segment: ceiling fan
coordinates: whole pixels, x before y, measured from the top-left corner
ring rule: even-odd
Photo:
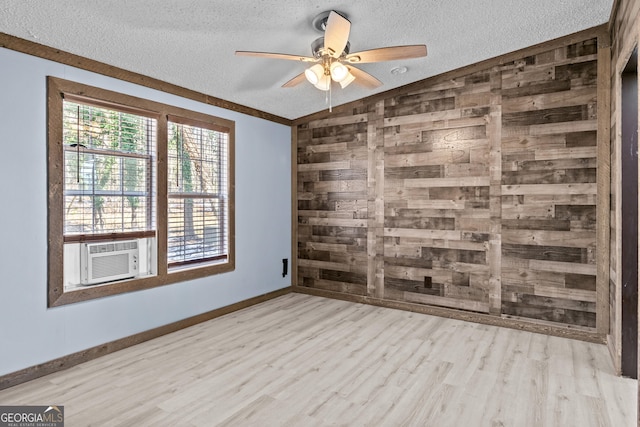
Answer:
[[[354,53],[349,53],[350,47],[349,38],[351,22],[336,11],[328,11],[317,16],[314,20],[314,27],[325,32],[324,36],[317,39],[311,44],[312,56],[304,56],[276,53],[248,51],[236,51],[235,55],[262,57],[298,61],[313,64],[303,72],[285,83],[282,87],[294,87],[306,80],[322,91],[330,91],[333,82],[339,83],[342,88],[347,87],[350,83],[355,82],[367,88],[374,89],[382,85],[382,82],[372,75],[354,66],[356,64],[408,59],[427,56],[426,45],[410,45],[378,48]]]

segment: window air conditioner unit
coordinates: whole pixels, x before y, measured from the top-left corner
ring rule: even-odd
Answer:
[[[81,253],[81,284],[86,285],[90,285],[129,278],[137,277],[138,273],[138,262],[139,256],[138,241],[133,240],[129,241],[121,241],[105,243],[87,243],[83,244],[84,248]]]

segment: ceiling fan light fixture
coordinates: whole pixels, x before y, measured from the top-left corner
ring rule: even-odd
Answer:
[[[347,86],[355,80],[355,76],[348,71],[348,69],[347,68],[347,73],[344,79],[342,79],[339,83],[342,89],[346,88]]]
[[[347,67],[339,61],[334,61],[330,67],[330,71],[331,77],[334,81],[339,82],[343,81],[349,75],[349,71]]]
[[[331,81],[331,77],[328,75],[323,75],[319,80],[317,84],[313,85],[318,89],[323,91],[327,91],[330,89]]]
[[[321,81],[324,76],[324,67],[320,64],[316,64],[311,67],[305,70],[304,74],[308,81],[313,85],[318,85]]]

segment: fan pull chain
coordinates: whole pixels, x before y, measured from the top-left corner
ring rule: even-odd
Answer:
[[[329,106],[329,112],[332,112],[332,98],[331,100],[332,92],[332,87],[333,83],[334,82],[330,81],[328,90],[325,91],[325,104],[328,104]]]
[[[324,94],[324,102],[326,106],[329,102],[329,91],[326,91]]]

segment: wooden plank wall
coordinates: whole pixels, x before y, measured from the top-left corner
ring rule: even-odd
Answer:
[[[490,258],[491,223],[489,158],[491,121],[496,119],[490,115],[492,73],[483,71],[439,84],[418,92],[398,96],[385,101],[384,138],[385,198],[384,239],[384,296],[390,299],[443,306],[486,313],[490,312],[489,289],[489,278],[500,271],[491,271]]]
[[[298,210],[298,285],[330,290],[359,295],[367,295],[368,257],[367,252],[368,212],[368,114],[354,110],[353,114],[328,120],[322,120],[298,126],[298,174],[297,178]]]
[[[597,315],[596,290],[597,104],[598,39],[592,38],[554,48],[451,78],[426,80],[422,86],[411,85],[411,91],[394,91],[390,96],[369,102],[365,101],[327,117],[298,125],[298,286],[487,314],[513,320],[595,331]]]
[[[502,185],[502,271],[503,281],[502,310],[504,314],[555,322],[569,325],[596,328],[596,253],[597,91],[597,41],[593,39],[528,58],[502,71],[503,121],[502,156],[503,160]]]
[[[621,368],[621,351],[622,347],[621,338],[622,319],[621,294],[622,285],[621,274],[622,267],[621,256],[621,249],[622,231],[620,227],[621,217],[621,168],[620,125],[621,119],[620,104],[621,100],[620,91],[620,75],[625,66],[634,47],[639,44],[640,34],[640,2],[632,0],[617,0],[614,4],[610,25],[611,53],[611,78],[610,82],[611,94],[611,125],[610,129],[611,177],[610,248],[610,321],[611,327],[608,339],[609,348],[612,354],[616,369],[620,374]]]

